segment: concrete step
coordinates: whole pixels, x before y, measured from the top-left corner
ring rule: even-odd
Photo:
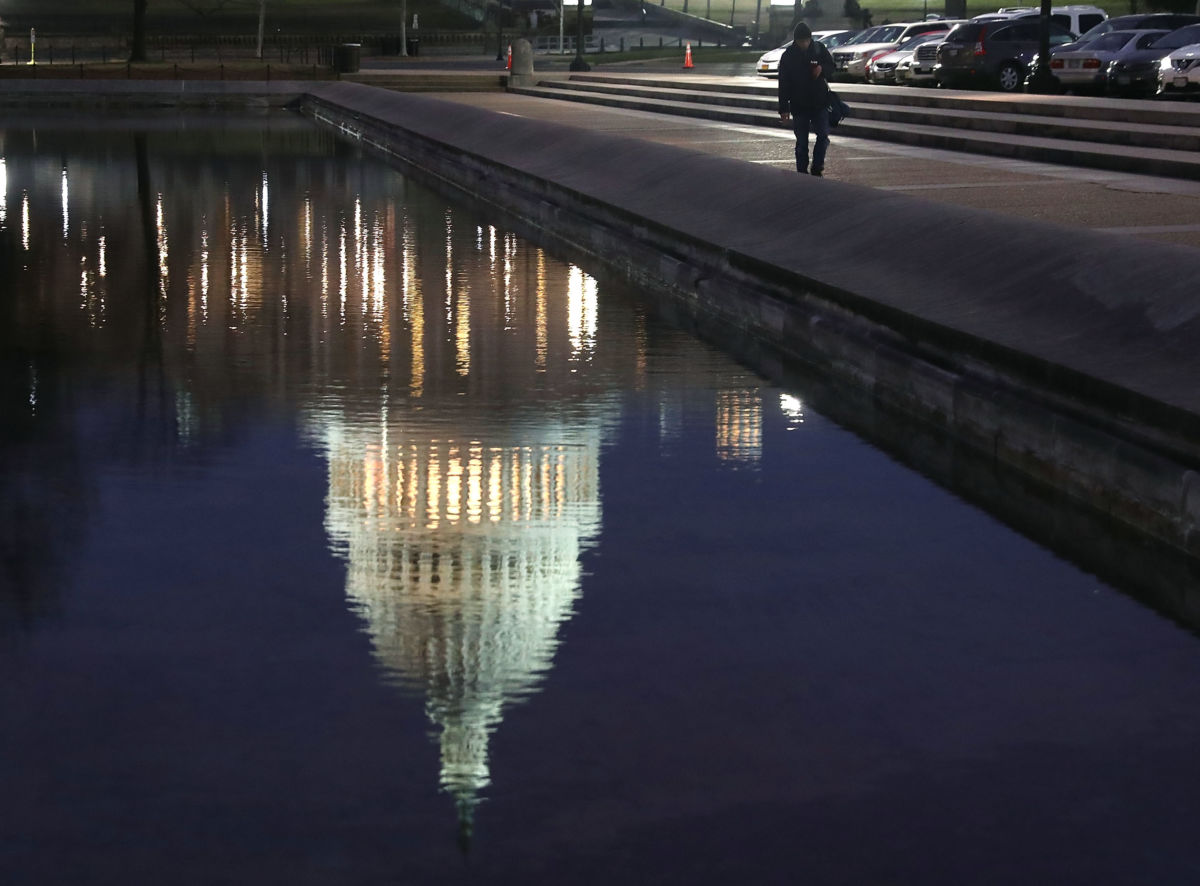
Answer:
[[[955,119],[942,117],[941,125],[918,122],[908,119],[887,119],[897,111],[880,113],[880,119],[872,119],[865,108],[855,107],[856,115],[843,121],[835,133],[841,135],[1035,161],[1200,180],[1200,152],[1124,144],[1108,144],[1086,140],[990,130],[978,131],[956,125]],[[636,94],[572,90],[567,80],[530,87],[513,87],[511,91],[527,95],[750,125],[780,127],[774,104],[756,107],[736,104],[707,104],[701,101]]]
[[[1115,122],[995,111],[991,102],[956,101],[946,106],[895,104],[874,100],[862,102],[857,91],[852,96],[842,90],[843,97],[853,106],[856,118],[959,128],[983,132],[992,132],[1184,151],[1200,151],[1200,126],[1166,125],[1159,123]],[[761,90],[746,93],[727,91],[710,91],[705,88],[662,88],[640,84],[622,84],[593,80],[549,81],[541,85],[570,91],[633,96],[757,110],[774,111],[777,106],[775,95],[764,95]]]
[[[1103,121],[1119,120],[1123,123],[1200,128],[1200,105],[1183,102],[1077,96],[1047,96],[899,86],[870,85],[861,83],[834,83],[834,88],[850,104],[868,103],[967,110],[984,109],[991,113],[1004,113]],[[571,81],[655,87],[661,90],[686,90],[774,97],[777,93],[777,80],[763,78],[749,83],[744,80],[719,82],[714,78],[677,76],[673,77],[577,73],[571,75]]]

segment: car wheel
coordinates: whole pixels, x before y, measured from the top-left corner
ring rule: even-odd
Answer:
[[[999,86],[1002,91],[1007,92],[1015,92],[1020,90],[1023,80],[1023,72],[1018,64],[1011,62],[1007,62],[999,68],[998,76]]]

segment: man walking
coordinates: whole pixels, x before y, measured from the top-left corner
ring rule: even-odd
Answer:
[[[784,124],[791,122],[797,139],[795,150],[797,170],[801,174],[809,172],[808,140],[810,131],[816,135],[812,156],[811,175],[822,176],[829,139],[829,92],[828,79],[835,72],[835,65],[829,51],[822,43],[813,41],[809,24],[801,22],[795,26],[793,43],[784,52],[779,64],[778,81],[779,117]]]

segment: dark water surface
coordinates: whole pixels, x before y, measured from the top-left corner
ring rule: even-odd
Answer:
[[[1195,636],[977,510],[810,409],[805,390],[778,388],[648,313],[638,299],[422,188],[296,119],[166,118],[101,124],[47,119],[0,131],[0,845],[0,884],[747,883],[867,884],[1188,883],[1200,881],[1200,653]]]

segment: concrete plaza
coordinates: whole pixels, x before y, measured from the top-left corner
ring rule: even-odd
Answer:
[[[1200,248],[1200,182],[1000,158],[838,136],[834,130],[826,170],[827,178],[910,195],[921,199],[1121,235],[1147,238]],[[589,130],[631,137],[784,169],[793,168],[793,137],[790,129],[749,126],[536,98],[500,92],[435,93],[438,98],[527,118],[548,120]],[[697,181],[694,196],[697,209],[702,209],[706,183]],[[930,243],[931,257],[937,255],[938,243]]]

